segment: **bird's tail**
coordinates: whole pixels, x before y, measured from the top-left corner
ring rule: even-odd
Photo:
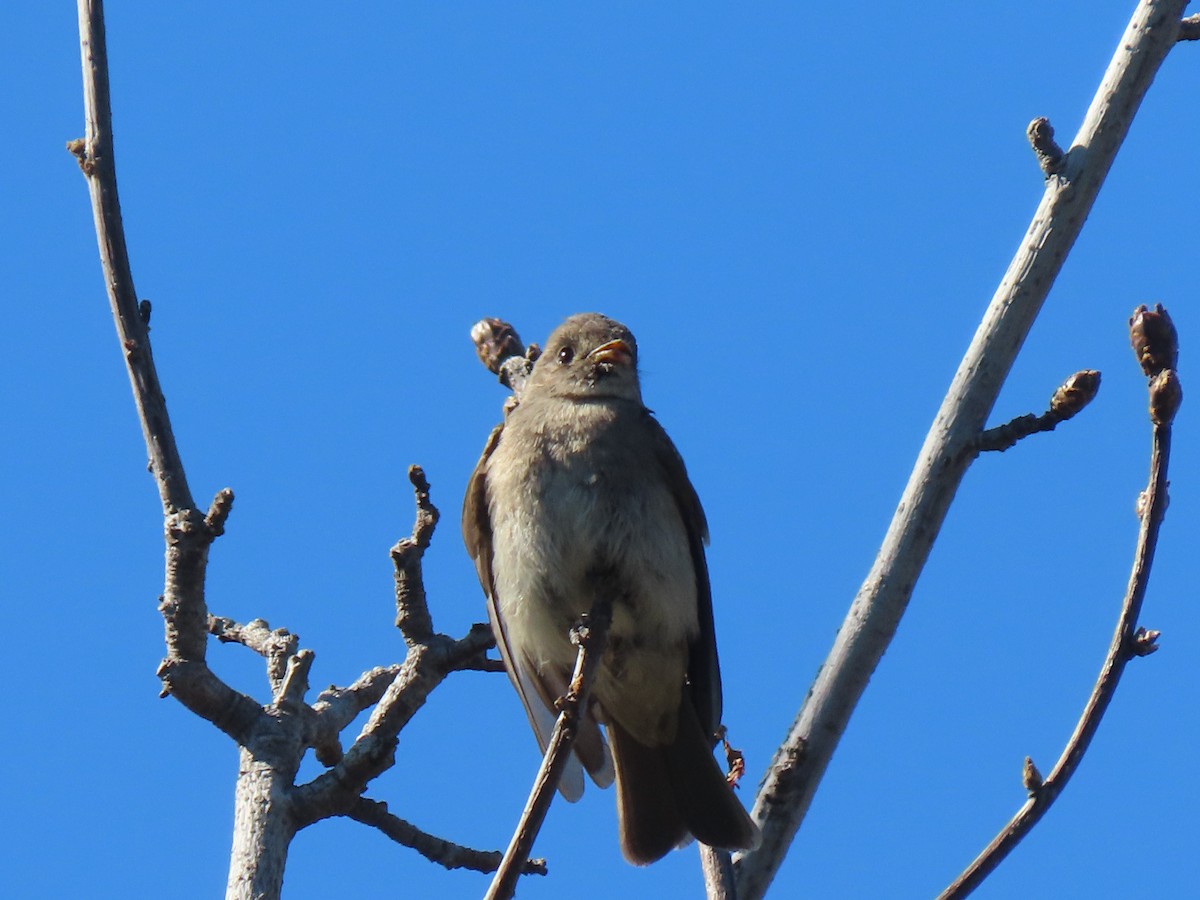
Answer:
[[[760,831],[741,805],[712,754],[712,740],[705,734],[685,691],[674,742],[654,748],[640,743],[614,720],[608,727],[617,785],[617,801],[621,848],[628,862],[647,866],[692,837],[712,847],[728,850],[746,850],[758,846]]]

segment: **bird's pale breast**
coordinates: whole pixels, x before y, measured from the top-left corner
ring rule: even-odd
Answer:
[[[505,433],[488,463],[489,507],[493,532],[493,574],[499,607],[515,652],[522,653],[540,670],[549,665],[569,671],[576,655],[568,631],[590,607],[597,591],[608,591],[614,604],[608,655],[594,694],[606,710],[621,710],[622,725],[649,744],[669,739],[687,666],[687,644],[698,632],[695,571],[688,538],[678,507],[654,459],[637,459],[628,431],[644,426],[644,412],[615,403],[556,404],[548,409],[517,407],[506,424]],[[497,503],[496,497],[521,498],[515,502]],[[586,441],[591,452],[579,454]]]

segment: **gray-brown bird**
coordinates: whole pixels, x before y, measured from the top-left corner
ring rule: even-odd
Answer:
[[[534,366],[519,403],[485,449],[469,484],[463,512],[464,537],[484,590],[499,650],[544,752],[553,725],[555,700],[566,692],[577,652],[568,633],[602,592],[612,602],[613,614],[605,652],[560,792],[571,801],[583,791],[581,764],[601,788],[616,780],[621,848],[630,863],[646,865],[693,837],[710,846],[731,850],[755,847],[760,834],[729,786],[712,753],[723,710],[706,556],[707,522],[678,451],[641,399],[635,339],[625,325],[590,312],[570,317],[554,332]]]

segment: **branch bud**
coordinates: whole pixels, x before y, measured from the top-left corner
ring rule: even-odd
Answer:
[[[1096,397],[1100,384],[1101,374],[1098,370],[1082,370],[1069,377],[1055,392],[1050,401],[1050,409],[1060,421],[1068,420],[1077,414]]]
[[[472,327],[470,334],[480,360],[492,373],[499,374],[501,365],[508,357],[524,355],[525,350],[517,333],[511,324],[497,318],[488,317],[481,320]]]
[[[1027,136],[1034,151],[1044,175],[1048,177],[1060,173],[1064,167],[1066,155],[1061,148],[1054,140],[1054,130],[1047,118],[1040,117],[1032,120],[1027,128]]]
[[[1022,782],[1030,797],[1035,797],[1042,787],[1044,782],[1043,777],[1030,756],[1025,756],[1022,774]]]
[[[1178,357],[1178,339],[1176,330],[1170,317],[1162,305],[1157,303],[1152,311],[1144,304],[1136,308],[1129,322],[1131,342],[1138,361],[1147,376],[1154,377],[1163,370],[1176,368]]]
[[[1152,654],[1158,650],[1157,640],[1160,636],[1160,632],[1139,627],[1134,634],[1132,644],[1131,651],[1135,656],[1142,657]]]
[[[1150,381],[1150,417],[1154,425],[1159,426],[1171,424],[1182,402],[1182,388],[1177,372],[1173,369],[1167,369],[1160,372]]]

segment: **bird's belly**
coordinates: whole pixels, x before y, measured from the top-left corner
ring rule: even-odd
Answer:
[[[605,592],[614,605],[609,645],[621,655],[611,660],[627,670],[635,658],[658,657],[681,677],[686,665],[686,645],[698,633],[695,570],[686,532],[672,497],[660,484],[641,491],[617,490],[600,475],[558,471],[541,477],[534,491],[527,480],[517,495],[524,499],[505,515],[493,513],[494,539],[493,572],[500,609],[512,641],[540,668],[548,664],[570,669],[576,652],[569,639],[569,631]]]

